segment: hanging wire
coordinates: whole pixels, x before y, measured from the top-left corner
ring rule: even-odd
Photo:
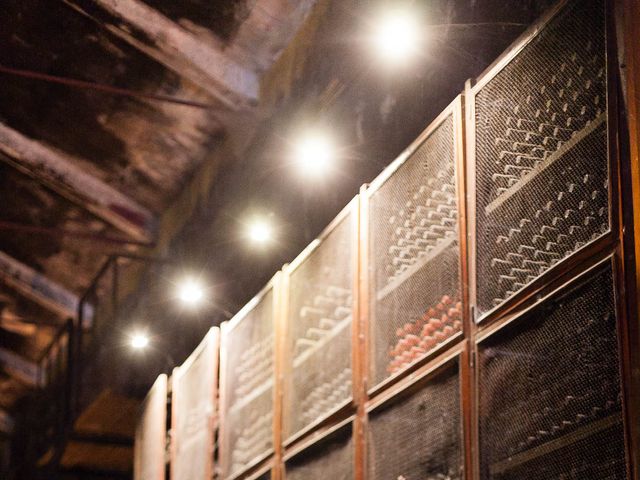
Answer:
[[[195,108],[207,110],[221,110],[220,106],[165,95],[140,92],[98,83],[75,79],[47,74],[30,70],[8,67],[0,64],[0,73],[25,78],[63,85],[76,88],[99,91],[109,94],[123,96],[133,98],[143,98],[149,100],[175,104]]]

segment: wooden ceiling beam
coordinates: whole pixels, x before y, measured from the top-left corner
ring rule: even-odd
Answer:
[[[0,281],[17,291],[25,297],[50,311],[67,318],[76,318],[80,299],[74,294],[45,276],[1,251],[0,253]],[[86,305],[84,313],[86,318],[91,319],[93,312],[91,305]]]
[[[115,227],[139,240],[150,241],[155,234],[155,218],[151,212],[101,180],[82,170],[70,156],[45,144],[29,138],[5,124],[0,122],[0,160],[10,164],[20,171],[24,173]]]
[[[67,4],[79,12],[95,21],[118,37],[179,75],[189,80],[216,98],[223,104],[233,110],[239,110],[257,103],[259,94],[259,78],[256,72],[242,65],[224,53],[221,46],[214,44],[210,38],[199,37],[139,0],[62,0]],[[96,11],[95,5],[103,11]]]
[[[9,348],[0,347],[0,363],[8,374],[24,383],[32,387],[38,387],[42,385],[42,378],[41,371],[37,362],[27,359]]]

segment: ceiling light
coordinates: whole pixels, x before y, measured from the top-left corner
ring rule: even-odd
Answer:
[[[131,335],[130,342],[131,347],[137,350],[141,350],[148,346],[149,342],[149,338],[145,333],[138,332]]]
[[[373,43],[377,53],[382,59],[395,65],[405,62],[409,58],[413,56],[418,52],[420,43],[420,37],[418,25],[415,18],[409,11],[401,10],[394,10],[385,12],[381,15],[374,29],[373,36]]]
[[[293,154],[294,156],[294,161],[298,164],[301,171],[304,175],[311,176],[317,176],[326,173],[332,166],[335,160],[335,149],[329,137],[323,133],[318,131],[310,131],[303,134],[296,143]]]
[[[191,278],[186,278],[178,285],[178,297],[183,304],[190,307],[194,307],[200,304],[204,298],[204,289],[201,283],[195,279]]]
[[[266,222],[261,220],[256,220],[249,225],[249,232],[248,230],[249,237],[253,242],[263,244],[269,242],[272,238],[272,229],[270,225]]]

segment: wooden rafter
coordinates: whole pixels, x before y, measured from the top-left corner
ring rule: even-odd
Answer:
[[[238,109],[257,102],[259,91],[259,79],[256,72],[240,64],[225,54],[220,46],[214,44],[210,39],[199,37],[139,0],[63,0],[72,8],[102,25],[113,34],[170,69],[194,83],[232,109]],[[95,5],[102,10],[96,12]]]
[[[77,296],[33,269],[4,253],[0,251],[0,280],[26,297],[46,309],[64,317],[75,318],[78,310],[79,300]],[[87,305],[85,312],[85,317],[92,317],[92,308]]]
[[[151,212],[101,180],[82,170],[67,154],[28,137],[5,124],[0,123],[0,159],[33,178],[117,228],[140,240],[151,240],[155,229],[155,219]]]

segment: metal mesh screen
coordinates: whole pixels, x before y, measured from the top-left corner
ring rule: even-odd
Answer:
[[[134,456],[134,480],[164,480],[165,476],[166,419],[167,413],[167,378],[164,374],[159,376],[149,392],[142,405],[140,418],[135,433]]]
[[[570,254],[609,230],[606,95],[606,73],[604,7],[601,0],[573,1],[554,19],[502,70],[483,87],[475,98],[476,124],[477,307],[479,313],[487,312],[503,302]]]
[[[395,173],[370,198],[370,251],[371,279],[370,292],[372,317],[371,326],[371,379],[376,384],[420,358],[462,329],[462,310],[459,279],[458,215],[453,116],[449,115]]]
[[[291,275],[290,282],[288,332],[288,361],[291,374],[287,376],[285,430],[288,437],[325,416],[352,396],[351,381],[351,334],[353,295],[353,278],[352,217],[349,213],[337,225],[324,240]]]
[[[269,453],[273,447],[273,386],[274,372],[273,367],[274,351],[273,300],[273,291],[269,290],[255,306],[224,337],[226,354],[224,378],[226,383],[223,415],[225,424],[222,451],[223,476],[227,478],[241,472],[255,461]]]
[[[172,382],[173,398],[172,439],[174,446],[171,469],[172,480],[209,480],[213,473],[214,437],[214,419],[216,414],[218,343],[218,329],[212,329],[199,346],[183,365],[174,372]]]
[[[520,319],[479,344],[480,446],[482,478],[518,479],[533,478],[571,479],[596,478],[625,479],[625,457],[621,410],[621,401],[613,276],[610,264],[596,270],[578,283],[564,289],[527,313]]]
[[[368,478],[374,480],[379,479],[430,480],[463,479],[462,430],[460,407],[460,384],[457,359],[452,365],[432,379],[423,387],[400,396],[390,404],[386,405],[370,413],[368,439]]]
[[[286,480],[323,480],[327,478],[334,480],[352,480],[354,476],[353,466],[354,462],[352,438],[352,430],[350,426],[345,427],[318,443],[286,462]]]

